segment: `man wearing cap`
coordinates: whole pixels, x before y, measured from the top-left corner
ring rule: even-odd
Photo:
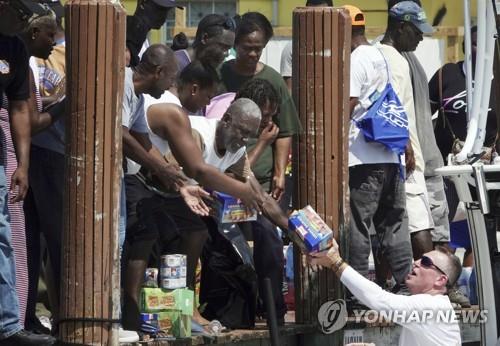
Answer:
[[[401,53],[414,51],[423,38],[423,34],[429,34],[433,32],[432,27],[427,23],[425,13],[419,5],[412,1],[401,1],[389,9],[388,24],[382,42],[375,44],[383,53],[389,65],[391,83],[405,110],[409,121],[410,143],[414,153],[415,169],[407,175],[405,184],[406,192],[406,203],[407,219],[404,224],[408,229],[410,234],[416,234],[423,231],[428,232],[434,227],[432,216],[428,200],[428,195],[424,176],[425,164],[418,136],[411,75],[408,63]],[[391,256],[386,253],[386,257]]]
[[[352,25],[350,87],[350,106],[351,122],[349,136],[349,168],[350,206],[351,210],[349,246],[350,262],[354,269],[366,277],[368,273],[368,259],[370,252],[370,229],[373,227],[380,240],[381,248],[386,255],[396,281],[402,283],[410,270],[412,254],[408,230],[402,226],[405,212],[405,187],[401,175],[398,155],[380,143],[366,141],[363,134],[354,121],[362,118],[385,88],[389,79],[389,71],[387,62],[380,50],[369,44],[365,36],[365,18],[363,13],[355,6],[344,6],[350,13]]]
[[[0,165],[0,345],[52,345],[56,340],[49,336],[33,334],[22,329],[19,319],[19,303],[15,288],[15,267],[11,242],[11,235],[7,205],[7,197],[16,202],[24,199],[28,186],[29,151],[30,145],[30,119],[28,101],[30,94],[29,88],[28,57],[24,44],[15,35],[22,31],[32,17],[47,14],[47,9],[29,0],[8,1],[4,0],[0,2],[0,67],[0,103],[5,95],[9,102],[10,124],[18,162],[18,167],[12,177],[11,191],[12,195],[8,196],[6,177],[2,159]],[[0,149],[2,158],[5,156],[3,144]]]
[[[416,120],[416,125],[423,158],[425,162],[425,168],[424,172],[429,202],[432,214],[434,225],[434,229],[412,233],[412,241],[414,252],[414,258],[420,258],[423,253],[430,251],[433,247],[433,242],[448,242],[450,234],[448,218],[448,206],[446,202],[443,179],[440,175],[436,175],[435,170],[444,165],[443,159],[438,148],[434,134],[434,129],[431,118],[432,114],[429,105],[429,97],[428,80],[425,72],[414,52],[401,52],[403,56],[408,62],[412,81]],[[402,0],[390,0],[388,3],[389,10]],[[420,6],[422,6],[420,0],[411,0]]]
[[[146,40],[148,32],[152,29],[160,29],[165,22],[168,14],[172,8],[176,7],[176,0],[138,0],[136,10],[132,16],[127,16],[126,42],[126,46],[130,55],[130,66],[137,66],[140,60],[139,55]]]

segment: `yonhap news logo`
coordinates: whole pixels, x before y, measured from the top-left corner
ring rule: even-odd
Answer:
[[[353,316],[356,323],[365,322],[370,324],[377,323],[383,323],[389,321],[402,325],[407,324],[416,324],[439,323],[443,324],[458,323],[459,321],[470,324],[487,323],[488,311],[486,310],[467,309],[461,310],[440,310],[424,309],[422,310],[413,310],[409,311],[403,310],[383,310],[379,311],[373,310],[353,310]]]
[[[343,328],[346,324],[348,315],[345,300],[340,299],[333,301],[328,301],[323,304],[318,311],[318,321],[320,325],[321,329],[324,334],[330,334],[334,332]]]
[[[424,309],[422,310],[383,310],[379,311],[375,310],[353,310],[352,320],[356,323],[365,323],[374,324],[378,323],[382,324],[391,321],[400,325],[411,324],[419,324],[438,323],[442,324],[457,323],[460,321],[465,324],[478,324],[486,323],[488,319],[488,310],[469,309],[457,310],[440,310]],[[318,311],[318,321],[322,331],[325,334],[330,334],[341,329],[346,325],[348,318],[346,303],[342,298],[334,301],[328,301],[321,305]]]

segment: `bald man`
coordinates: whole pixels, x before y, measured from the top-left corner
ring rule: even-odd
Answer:
[[[260,107],[253,101],[247,98],[240,98],[233,101],[220,120],[196,116],[189,116],[193,136],[198,146],[201,150],[204,161],[222,172],[232,173],[237,180],[250,183],[261,196],[263,203],[261,208],[268,218],[284,229],[288,229],[288,221],[286,216],[273,198],[263,190],[255,178],[252,172],[246,150],[248,139],[257,137],[262,117]],[[168,162],[175,162],[175,156],[171,152],[166,155]]]

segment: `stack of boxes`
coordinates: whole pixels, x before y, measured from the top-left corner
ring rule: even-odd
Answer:
[[[144,285],[141,291],[141,318],[143,322],[143,330],[147,332],[161,331],[178,338],[191,337],[191,318],[193,314],[193,308],[194,296],[193,291],[186,288],[186,255],[166,255],[161,257],[160,280],[160,287],[158,287],[158,269],[149,267],[146,271]]]

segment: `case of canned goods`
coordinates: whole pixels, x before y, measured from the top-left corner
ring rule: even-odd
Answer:
[[[168,289],[173,289],[182,288],[186,287],[186,279],[185,277],[183,278],[174,278],[176,279],[170,278],[166,279],[162,278],[161,281],[161,288]]]
[[[186,264],[186,255],[180,254],[171,254],[169,255],[165,255],[161,256],[161,267],[163,268],[168,267],[172,267],[185,266]]]
[[[174,267],[165,267],[161,268],[161,279],[167,279],[171,278],[174,279],[184,277],[186,277],[186,267],[184,266],[176,266]]]

